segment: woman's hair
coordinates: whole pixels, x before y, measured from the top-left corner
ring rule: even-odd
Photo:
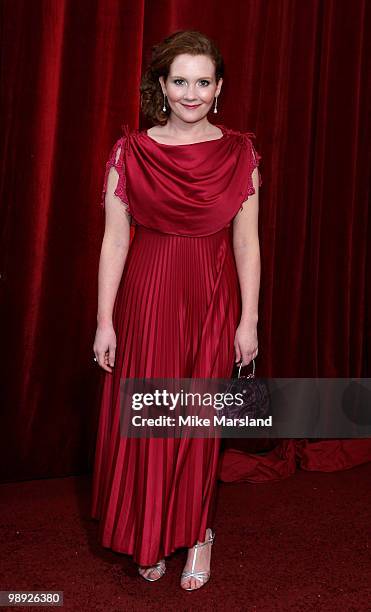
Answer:
[[[178,31],[165,38],[162,42],[152,47],[152,57],[149,65],[142,77],[140,86],[141,100],[141,108],[144,115],[151,121],[156,124],[165,125],[170,112],[169,107],[163,112],[163,94],[159,80],[159,76],[163,76],[166,82],[171,65],[176,56],[186,53],[192,55],[207,55],[213,62],[215,66],[216,83],[224,75],[224,62],[221,54],[215,43],[210,39],[198,31],[188,30],[183,31]]]

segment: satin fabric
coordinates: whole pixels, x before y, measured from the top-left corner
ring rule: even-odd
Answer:
[[[185,145],[161,146],[146,135],[138,133],[128,139],[120,139],[112,149],[106,168],[104,194],[109,170],[113,165],[118,169],[120,178],[116,195],[121,194],[123,205],[128,205],[137,225],[128,253],[113,312],[113,322],[117,337],[116,359],[113,373],[105,373],[97,438],[93,478],[92,517],[100,519],[99,538],[102,545],[130,555],[141,565],[152,565],[180,547],[191,547],[199,540],[204,540],[206,528],[213,526],[217,488],[216,483],[220,460],[220,439],[131,439],[120,436],[120,379],[128,377],[206,377],[225,378],[231,376],[234,360],[234,337],[241,313],[241,299],[232,243],[231,216],[240,207],[240,197],[228,203],[220,185],[232,190],[232,178],[220,167],[222,178],[211,172],[212,157],[227,164],[229,171],[247,194],[251,186],[249,174],[259,158],[246,158],[246,140],[229,134],[218,141]],[[246,167],[238,166],[244,177],[236,176],[236,160],[245,159]],[[180,206],[181,184],[184,188],[183,216]],[[226,150],[234,151],[233,164],[228,161]],[[194,174],[185,187],[190,165]],[[173,211],[170,204],[173,187],[175,191]],[[205,230],[209,233],[200,237],[194,234]]]
[[[255,192],[252,180],[252,171],[259,166],[261,157],[250,140],[256,136],[251,132],[239,132],[218,124],[223,136],[213,140],[183,145],[171,145],[159,143],[152,139],[145,130],[132,130],[124,123],[123,135],[115,144],[107,161],[105,182],[101,202],[104,206],[104,196],[109,169],[114,164],[119,173],[119,180],[115,193],[126,205],[133,218],[134,223],[163,232],[179,235],[200,236],[209,235],[229,225],[231,221],[247,198]],[[259,184],[263,184],[258,168]]]

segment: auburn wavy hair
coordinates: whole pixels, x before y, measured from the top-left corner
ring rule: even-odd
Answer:
[[[163,103],[163,94],[159,80],[159,76],[163,76],[166,82],[171,65],[176,56],[186,53],[193,55],[207,55],[213,62],[215,66],[216,83],[224,74],[224,60],[218,48],[214,42],[202,33],[192,30],[184,30],[175,32],[167,37],[160,43],[152,47],[152,55],[150,63],[142,77],[140,87],[140,98],[142,111],[146,118],[155,124],[165,125],[171,110],[167,107],[166,111],[162,111]]]

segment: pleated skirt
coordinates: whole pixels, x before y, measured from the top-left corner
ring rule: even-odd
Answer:
[[[113,320],[117,341],[114,371],[104,375],[94,463],[91,516],[99,521],[99,540],[102,546],[133,556],[133,560],[142,566],[152,565],[181,547],[191,547],[199,540],[204,541],[206,527],[213,527],[216,507],[217,477],[220,458],[220,438],[128,438],[120,435],[120,380],[124,378],[230,378],[235,357],[234,338],[241,311],[240,291],[229,226],[210,236],[194,237],[172,235],[137,226],[127,257],[113,312]]]

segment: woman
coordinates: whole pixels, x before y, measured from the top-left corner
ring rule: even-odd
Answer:
[[[157,378],[229,378],[232,373],[234,359],[247,365],[258,353],[257,329],[260,264],[258,233],[258,189],[261,182],[258,167],[260,157],[247,134],[209,123],[208,111],[217,112],[217,102],[223,82],[223,59],[213,42],[199,32],[185,31],[174,33],[153,49],[152,61],[141,82],[141,109],[155,125],[148,130],[130,130],[124,125],[124,134],[115,144],[107,162],[102,202],[105,209],[105,230],[100,259],[97,328],[94,346],[95,360],[106,371],[98,431],[94,470],[92,516],[100,520],[100,540],[102,545],[133,556],[142,577],[151,581],[158,580],[165,573],[165,558],[179,547],[188,547],[188,558],[181,577],[181,587],[187,590],[199,589],[209,580],[218,462],[220,438],[197,439],[127,438],[120,436],[119,379],[148,377]],[[131,222],[137,225],[129,248]]]

